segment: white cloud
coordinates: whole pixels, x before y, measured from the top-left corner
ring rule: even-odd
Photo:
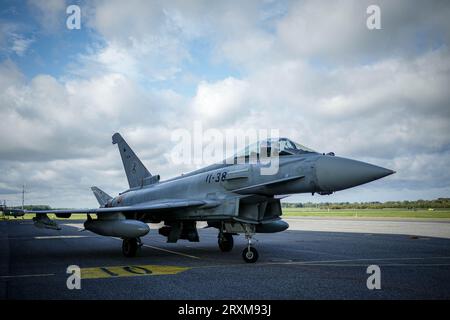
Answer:
[[[32,39],[26,39],[18,37],[19,38],[14,39],[13,45],[12,46],[12,50],[19,56],[23,56],[31,44],[34,40]]]
[[[198,119],[207,120],[216,120],[223,122],[224,118],[234,114],[239,110],[245,112],[246,107],[244,98],[247,94],[248,86],[246,82],[241,80],[230,77],[218,82],[214,83],[201,82],[198,86],[197,92],[192,102],[192,109],[201,117]]]
[[[28,0],[28,5],[32,13],[34,18],[38,21],[43,31],[47,33],[51,33],[62,32],[66,26],[66,17],[67,19],[66,9],[67,5],[65,0]]]
[[[132,80],[118,73],[107,73],[87,79],[57,79],[49,75],[39,75],[28,81],[20,72],[11,61],[0,64],[0,117],[4,124],[0,128],[0,155],[1,197],[12,201],[18,197],[13,190],[19,190],[22,183],[26,184],[29,190],[28,201],[35,203],[48,203],[54,206],[96,206],[88,188],[94,184],[101,186],[112,193],[117,193],[126,188],[126,182],[117,148],[111,144],[111,135],[118,130],[124,135],[153,173],[161,173],[167,178],[182,169],[168,167],[164,153],[170,145],[171,127],[176,127],[177,123],[172,120],[178,117],[183,118],[182,113],[174,109],[186,103],[182,97],[171,91],[166,90],[150,92],[145,90]]]
[[[400,1],[376,1],[381,10],[381,30],[369,30],[366,26],[366,9],[373,1],[345,1],[332,2],[304,1],[293,2],[289,12],[286,17],[278,22],[277,27],[278,49],[282,48],[287,56],[294,56],[321,61],[328,63],[358,63],[371,61],[385,57],[418,55],[425,50],[447,43],[450,38],[449,23],[444,17],[450,13],[450,8],[438,1],[431,1],[427,3]]]
[[[24,27],[17,23],[5,22],[0,20],[0,53],[4,53],[8,56],[15,55],[19,56],[23,56],[29,48],[31,44],[35,41],[33,38],[28,38],[22,34]]]
[[[388,59],[366,66],[345,66],[334,69],[317,69],[300,61],[289,61],[265,67],[241,80],[229,79],[212,83],[201,82],[192,103],[203,119],[221,119],[213,124],[223,128],[233,126],[243,128],[278,128],[281,134],[324,152],[333,151],[342,156],[355,157],[405,172],[404,167],[391,159],[406,159],[405,164],[418,163],[413,167],[416,177],[420,176],[424,185],[438,184],[443,185],[448,177],[430,173],[431,164],[439,164],[439,171],[446,171],[450,141],[450,131],[449,110],[450,94],[447,88],[450,78],[450,56],[446,48],[408,59]],[[396,175],[400,181],[404,176],[400,173]],[[428,163],[417,159],[427,159]]]
[[[81,63],[86,67],[81,70],[72,70],[76,74],[83,74],[95,72],[116,72],[141,81],[164,81],[174,78],[181,70],[181,64],[191,58],[189,52],[186,48],[186,39],[190,37],[188,32],[183,29],[180,23],[185,23],[178,19],[179,15],[177,11],[169,13],[171,4],[152,1],[131,0],[126,2],[119,0],[115,1],[98,1],[88,4],[82,9],[86,11],[87,24],[102,36],[104,43],[101,48],[81,57]]]

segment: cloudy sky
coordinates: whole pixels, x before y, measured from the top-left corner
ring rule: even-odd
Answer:
[[[300,195],[291,197],[289,201],[358,201],[424,199],[450,196],[450,19],[450,3],[446,1],[251,1],[144,1],[133,0],[101,1],[50,0],[9,1],[2,0],[0,7],[0,198],[15,206],[20,203],[21,184],[26,183],[27,203],[47,204],[57,207],[91,207],[97,204],[88,187],[95,184],[113,195],[127,188],[127,184],[117,149],[111,143],[111,135],[118,130],[128,140],[152,173],[159,173],[163,179],[194,169],[194,165],[173,165],[166,154],[172,150],[171,133],[178,128],[192,129],[194,121],[200,121],[205,129],[256,128],[279,129],[281,134],[321,152],[334,151],[337,155],[359,159],[396,170],[397,174],[375,182],[329,196]],[[72,3],[81,7],[81,30],[69,30],[66,26],[66,7]],[[373,3],[381,8],[381,30],[368,30],[366,9]]]

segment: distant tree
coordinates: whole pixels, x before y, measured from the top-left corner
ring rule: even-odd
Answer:
[[[308,202],[304,203],[282,203],[282,208],[301,208],[299,207],[308,208],[331,209],[374,209],[397,208],[402,208],[412,210],[433,208],[450,208],[450,198],[440,198],[433,200],[424,200],[420,199],[415,201],[391,201],[381,202],[377,201],[373,202],[356,202],[352,203],[346,202],[339,202],[333,203],[329,202],[317,203]]]

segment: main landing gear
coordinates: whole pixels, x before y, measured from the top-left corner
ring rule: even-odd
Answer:
[[[142,245],[141,239],[139,238],[125,238],[123,239],[122,248],[122,252],[125,257],[132,257],[136,256],[137,251]]]
[[[222,252],[230,252],[233,248],[234,244],[233,235],[230,233],[224,233],[220,232],[218,238],[218,243],[219,247]]]

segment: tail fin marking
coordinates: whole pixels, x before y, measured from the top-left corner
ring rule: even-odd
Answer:
[[[112,144],[118,144],[119,150],[130,188],[140,187],[144,185],[144,180],[152,176],[150,173],[119,133],[115,133],[112,137]]]

